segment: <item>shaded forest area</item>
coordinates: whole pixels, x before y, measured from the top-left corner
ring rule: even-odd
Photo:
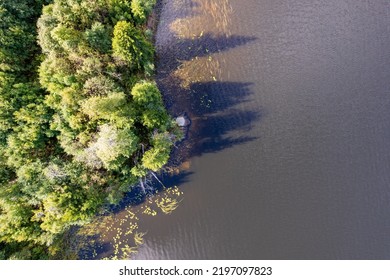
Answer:
[[[156,0],[1,0],[0,5],[0,238],[0,259],[42,259],[59,258],[64,234],[73,226],[88,223],[105,205],[119,203],[124,194],[143,181],[148,174],[159,170],[167,163],[172,146],[181,136],[180,130],[165,109],[161,94],[153,80],[154,62],[154,48],[152,44],[152,31],[147,28],[146,22]]]

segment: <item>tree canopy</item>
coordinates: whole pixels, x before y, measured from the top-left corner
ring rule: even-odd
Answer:
[[[117,203],[125,193],[150,171],[158,171],[167,163],[172,145],[180,135],[175,123],[166,111],[161,95],[154,81],[149,79],[154,57],[153,46],[146,35],[145,23],[155,0],[56,0],[52,1],[36,0],[17,1],[5,0],[0,3],[0,141],[0,258],[47,258],[53,256],[53,245],[70,226],[86,223],[107,203]]]

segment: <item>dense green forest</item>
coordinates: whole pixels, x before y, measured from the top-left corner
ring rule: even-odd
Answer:
[[[143,182],[143,178],[151,172],[158,171],[167,163],[172,145],[181,134],[175,123],[165,110],[161,94],[152,79],[154,51],[146,21],[156,0],[0,0],[0,248],[0,259],[33,259],[58,257],[56,250],[63,234],[72,226],[85,224],[100,211],[104,205],[118,203],[130,188]]]

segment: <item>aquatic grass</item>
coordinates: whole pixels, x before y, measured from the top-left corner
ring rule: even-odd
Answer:
[[[129,259],[133,255],[137,253],[139,248],[144,242],[144,237],[147,233],[141,231],[138,222],[143,214],[152,217],[162,214],[171,214],[179,206],[183,192],[176,186],[172,187],[164,187],[153,196],[147,198],[141,206],[135,207],[130,205],[123,208],[123,210],[115,214],[113,210],[109,211],[94,219],[91,223],[79,228],[75,236],[78,241],[73,252],[77,252],[80,258],[90,258],[94,259],[99,258],[99,254],[104,254],[103,244],[108,244],[112,249],[111,255],[101,259],[112,260]]]
[[[138,251],[138,247],[130,247],[127,243],[122,249],[121,247],[121,252],[123,257],[130,258],[130,257],[132,254],[136,254]]]
[[[183,193],[176,186],[165,190],[162,196],[161,197],[157,197],[154,202],[164,214],[170,214],[178,207],[181,200],[177,200]]]
[[[146,235],[146,232],[136,232],[134,235],[134,237],[135,245],[138,246],[142,245],[144,243],[144,239],[143,236]]]
[[[168,198],[161,198],[160,200],[156,200],[156,202],[159,208],[166,214],[170,214],[178,207],[179,203],[180,202],[174,199]]]
[[[153,210],[150,206],[145,206],[145,207],[142,213],[148,215],[152,216],[156,216],[157,215],[157,211]]]

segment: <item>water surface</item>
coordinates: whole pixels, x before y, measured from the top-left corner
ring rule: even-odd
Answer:
[[[170,215],[141,219],[140,226],[148,232],[136,258],[141,259],[390,259],[390,53],[390,6],[387,0],[274,1],[268,0],[213,1],[209,0],[164,0],[162,4],[161,17],[157,35],[158,81],[172,115],[186,111],[193,120],[187,140],[180,146],[183,160],[190,163],[189,169],[183,171],[178,185],[184,193],[184,198],[177,210]]]

